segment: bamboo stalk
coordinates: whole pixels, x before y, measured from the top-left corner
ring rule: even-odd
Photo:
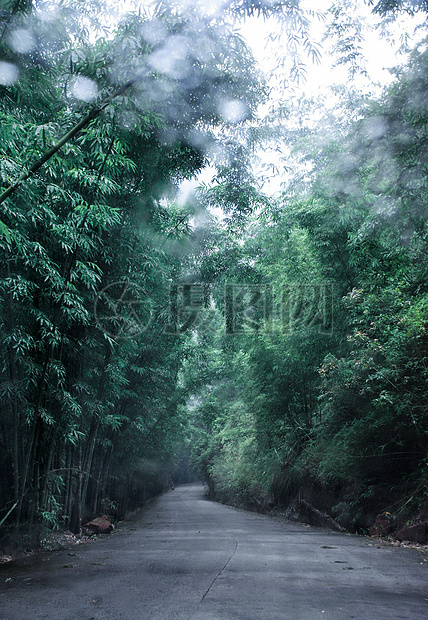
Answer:
[[[0,527],[2,526],[5,521],[6,521],[9,516],[17,506],[18,505],[18,501],[17,503],[16,501],[7,513],[0,522]]]
[[[60,138],[60,140],[41,157],[27,170],[21,173],[15,183],[7,188],[0,196],[0,205],[19,188],[22,183],[33,175],[67,143],[73,138],[94,119],[98,117],[105,108],[117,97],[123,94],[132,86],[142,78],[140,76],[136,76],[121,86],[103,103],[95,107],[69,131]]]

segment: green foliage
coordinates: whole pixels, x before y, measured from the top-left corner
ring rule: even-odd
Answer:
[[[369,5],[375,5],[373,11],[381,15],[396,14],[402,11],[410,13],[417,11],[421,11],[428,12],[428,6],[425,0],[381,0],[375,4],[375,0],[370,0]]]
[[[237,273],[223,255],[239,258],[241,282],[271,285],[274,298],[287,302],[274,308],[261,329],[223,336],[220,332],[203,343],[208,355],[203,372],[190,380],[188,390],[197,406],[191,408],[196,436],[194,458],[213,495],[227,501],[255,507],[268,504],[269,497],[278,503],[289,503],[303,494],[321,508],[330,511],[344,526],[368,528],[367,515],[380,510],[392,510],[402,520],[426,509],[427,403],[427,325],[428,321],[426,235],[426,98],[427,54],[416,50],[380,101],[350,99],[337,110],[341,120],[326,116],[318,132],[283,133],[289,143],[292,137],[295,176],[276,205],[270,205],[256,221],[248,220],[237,250],[231,237],[217,237],[212,252],[201,262],[203,270],[216,257],[216,270],[210,269],[213,278],[235,280]],[[328,281],[333,284],[333,329],[329,332],[307,318],[308,300],[302,292],[298,302],[289,293]]]
[[[240,100],[249,119],[263,94],[251,56],[227,23],[204,24],[187,18],[184,12],[159,11],[151,18],[130,13],[113,34],[101,31],[97,3],[62,2],[59,20],[51,19],[49,33],[41,16],[31,4],[5,21],[1,49],[19,79],[0,85],[1,144],[0,181],[5,191],[0,206],[0,298],[1,312],[0,335],[0,387],[3,403],[0,426],[1,512],[18,526],[26,521],[35,535],[65,525],[78,532],[83,521],[108,504],[120,516],[166,486],[173,469],[173,457],[187,430],[177,378],[188,338],[168,334],[168,308],[171,282],[180,280],[191,229],[192,208],[173,203],[180,181],[192,178],[207,164],[207,152],[215,144],[214,128],[222,124],[221,101]],[[30,44],[25,52],[12,43],[15,28],[27,28]],[[233,133],[233,123],[226,121],[229,141]],[[93,44],[94,28],[101,34]],[[170,62],[178,52],[181,62]]]

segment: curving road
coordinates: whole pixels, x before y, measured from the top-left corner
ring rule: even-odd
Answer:
[[[328,619],[387,620],[428,618],[428,562],[423,554],[414,550],[386,547],[379,548],[368,539],[280,521],[213,503],[205,499],[202,486],[185,485],[167,493],[148,504],[136,519],[120,526],[113,534],[94,543],[31,558],[27,561],[0,566],[0,620],[259,620],[297,620]]]

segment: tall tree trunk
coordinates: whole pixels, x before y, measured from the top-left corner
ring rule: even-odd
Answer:
[[[24,499],[27,492],[27,480],[33,458],[34,446],[35,446],[38,433],[38,419],[34,416],[28,436],[28,441],[26,447],[26,457],[23,464],[18,504],[16,518],[17,527],[20,523],[20,522]]]
[[[20,436],[20,417],[16,394],[17,386],[17,362],[15,349],[13,345],[13,339],[11,338],[7,347],[9,371],[9,376],[12,392],[10,402],[13,421],[12,425],[12,450],[13,472],[13,494],[15,503],[19,503],[20,460],[19,438]],[[8,332],[12,337],[15,329],[15,307],[12,292],[9,292],[8,299]],[[10,263],[7,261],[7,276],[11,279]]]
[[[65,485],[64,508],[64,514],[67,519],[67,526],[70,527],[71,523],[71,516],[72,494],[73,472],[72,474],[73,456],[73,446],[66,446],[65,464],[66,470]]]
[[[85,455],[83,460],[83,464],[85,475],[82,492],[82,501],[85,502],[89,483],[89,477],[91,474],[92,465],[99,425],[99,420],[93,415],[91,422],[90,428],[87,441]],[[112,357],[112,349],[109,347],[105,355],[101,375],[96,398],[99,403],[104,395],[105,386],[107,374],[107,369]]]
[[[52,464],[53,459],[56,446],[57,427],[55,427],[50,443],[49,453],[45,469],[43,489],[42,491],[40,504],[43,511],[48,509],[48,507],[49,476],[51,472]]]
[[[83,482],[82,459],[82,445],[79,441],[78,454],[78,458],[77,467],[78,471],[77,476],[77,486],[76,493],[74,499],[73,507],[70,526],[72,531],[76,534],[80,535],[82,528],[82,490]]]

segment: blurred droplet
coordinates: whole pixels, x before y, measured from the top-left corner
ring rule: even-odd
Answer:
[[[5,86],[9,86],[13,85],[18,78],[18,68],[14,65],[8,62],[0,61],[0,84]]]
[[[88,102],[93,100],[97,97],[98,89],[97,84],[89,78],[82,76],[77,76],[74,80],[71,86],[71,92],[73,96],[77,99]]]
[[[178,204],[184,205],[194,193],[195,189],[197,186],[197,181],[194,179],[188,180],[186,179],[180,183],[176,199]]]
[[[158,22],[149,22],[142,25],[140,31],[143,38],[151,45],[156,45],[164,42],[167,36],[167,32],[165,26]]]
[[[206,146],[212,143],[212,138],[211,134],[204,132],[198,128],[192,128],[189,132],[187,136],[187,141],[188,139],[189,144],[197,148],[204,150]]]
[[[387,123],[383,118],[379,117],[371,117],[364,121],[363,129],[368,139],[375,140],[380,138],[384,136],[387,131]]]
[[[229,100],[221,103],[219,107],[219,112],[222,117],[226,122],[235,123],[239,122],[245,119],[246,115],[246,107],[244,103],[238,100]]]
[[[43,3],[38,4],[34,9],[35,14],[40,21],[46,23],[53,22],[56,20],[61,19],[61,12],[59,7],[55,6],[51,3],[45,7]]]
[[[188,46],[185,37],[181,36],[174,36],[169,38],[165,46],[151,54],[148,59],[149,65],[157,72],[178,79],[185,77],[187,70],[187,65],[186,60],[188,52]]]
[[[36,45],[34,38],[32,34],[29,30],[23,29],[15,29],[11,34],[9,39],[9,43],[11,47],[15,52],[24,54],[28,53],[34,49]]]

